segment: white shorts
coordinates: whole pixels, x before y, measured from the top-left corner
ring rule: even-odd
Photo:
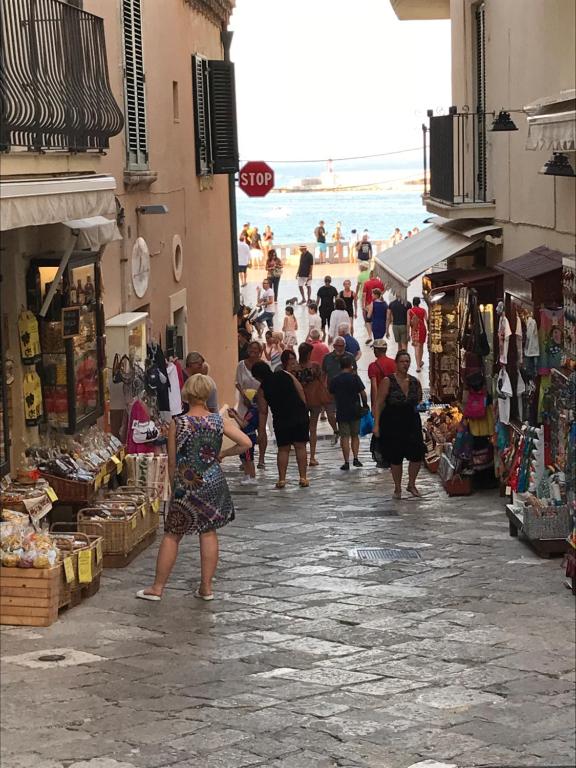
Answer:
[[[311,277],[298,277],[298,285],[299,287],[303,287],[311,284]]]

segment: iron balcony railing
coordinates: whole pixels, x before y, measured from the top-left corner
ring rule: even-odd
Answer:
[[[436,116],[428,110],[429,126],[422,125],[423,135],[424,167],[424,195],[432,199],[452,205],[493,202],[488,197],[486,148],[486,115],[482,112],[457,112],[456,107],[450,107],[449,114]]]
[[[121,131],[124,123],[123,116],[110,88],[105,43],[103,20],[60,0],[1,0],[0,98],[1,102],[0,151],[8,151],[12,146],[25,147],[30,150],[101,151],[109,147],[109,139]]]

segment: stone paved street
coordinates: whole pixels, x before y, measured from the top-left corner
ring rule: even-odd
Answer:
[[[154,567],[155,545],[125,570],[106,571],[100,592],[47,629],[6,629],[2,630],[2,768],[242,768],[249,765],[270,768],[404,768],[428,759],[450,766],[572,766],[574,762],[574,599],[562,583],[561,561],[538,559],[525,544],[509,537],[501,499],[494,493],[448,500],[433,475],[422,474],[423,500],[392,501],[389,474],[375,469],[364,451],[365,469],[340,473],[340,452],[324,439],[310,489],[299,489],[292,472],[288,489],[276,492],[271,454],[257,493],[240,492],[236,461],[225,464],[238,506],[237,520],[222,532],[220,567],[213,604],[193,599],[198,571],[197,541],[187,541],[165,599],[157,604],[134,600],[135,589],[148,583]],[[388,547],[415,549],[419,559],[375,564],[353,559],[348,552],[357,546]],[[45,653],[64,654],[64,662],[37,661]]]

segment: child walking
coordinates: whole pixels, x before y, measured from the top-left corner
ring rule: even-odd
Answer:
[[[318,313],[318,307],[316,302],[311,302],[308,306],[308,322],[309,320],[308,336],[313,329],[318,329],[322,335],[323,334],[322,323],[321,319]]]
[[[243,433],[250,438],[252,445],[246,452],[240,455],[240,458],[245,475],[244,479],[240,481],[240,485],[253,485],[257,484],[254,460],[254,448],[257,442],[257,432],[259,421],[259,412],[258,407],[255,401],[256,390],[252,389],[247,389],[244,393],[250,402],[250,406],[247,411],[244,417],[240,417],[235,409],[228,409],[228,415],[235,420]]]
[[[281,363],[281,356],[284,349],[284,345],[283,341],[284,335],[282,331],[272,332],[269,344],[267,344],[264,350],[264,358],[269,362],[270,366],[273,371],[280,367]]]
[[[282,329],[284,333],[284,344],[286,349],[293,350],[298,343],[296,333],[298,329],[298,323],[296,318],[294,315],[294,307],[288,304],[285,309],[285,316]]]

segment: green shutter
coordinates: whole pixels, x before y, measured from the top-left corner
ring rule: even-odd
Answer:
[[[209,108],[208,99],[207,60],[200,56],[192,55],[192,70],[194,114],[196,172],[197,176],[204,176],[212,173]]]
[[[212,60],[208,62],[209,108],[213,170],[213,174],[228,174],[235,173],[239,168],[234,71],[234,67],[232,63],[219,60]]]

